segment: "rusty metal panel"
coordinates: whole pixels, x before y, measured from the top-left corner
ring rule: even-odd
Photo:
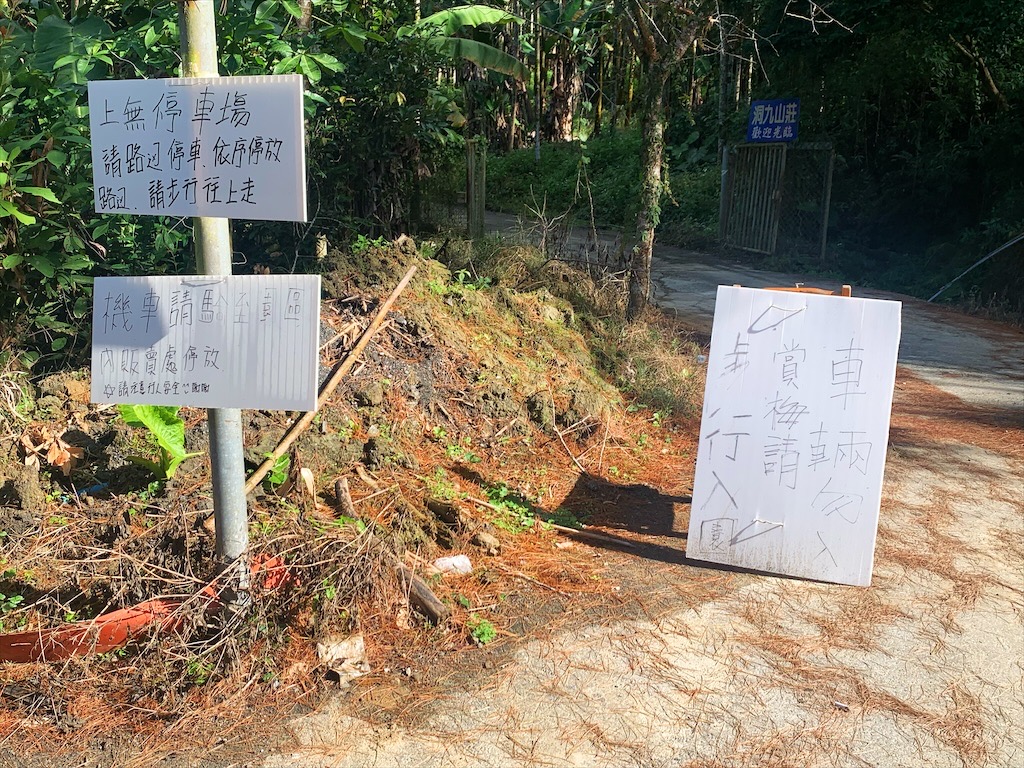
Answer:
[[[791,251],[812,253],[824,257],[830,201],[832,148],[826,144],[791,145],[781,144],[745,144],[728,147],[723,169],[722,198],[720,205],[720,238],[725,245],[771,255],[781,248]]]
[[[785,171],[786,145],[742,145],[730,148],[729,181],[727,185],[726,220],[723,229],[724,240],[727,244],[744,249],[765,253],[772,253],[778,232],[778,218],[782,179]]]

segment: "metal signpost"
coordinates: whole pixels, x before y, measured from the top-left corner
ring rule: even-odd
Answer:
[[[247,602],[249,568],[244,556],[249,544],[246,502],[241,407],[316,409],[319,278],[306,276],[231,277],[230,218],[306,221],[302,80],[300,76],[219,78],[214,0],[179,0],[181,79],[97,82],[89,85],[96,211],[156,215],[192,215],[198,276],[98,278],[94,297],[93,400],[103,402],[197,405],[208,409],[217,557],[224,569],[233,569],[229,601],[240,607]]]

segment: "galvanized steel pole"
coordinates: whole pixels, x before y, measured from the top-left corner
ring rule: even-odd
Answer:
[[[246,603],[249,569],[244,557],[249,545],[245,484],[241,411],[237,409],[208,409],[208,415],[214,510],[216,529],[216,553],[223,568],[236,563],[237,577],[233,582],[235,605]],[[219,77],[214,0],[183,0],[179,5],[180,47],[182,60],[181,75],[187,77]],[[205,275],[231,275],[231,246],[229,220],[224,218],[195,217],[192,222],[198,271]]]

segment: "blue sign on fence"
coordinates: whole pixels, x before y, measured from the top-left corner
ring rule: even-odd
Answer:
[[[747,138],[747,142],[791,142],[797,140],[800,108],[800,99],[794,98],[757,101],[752,102],[749,115]]]

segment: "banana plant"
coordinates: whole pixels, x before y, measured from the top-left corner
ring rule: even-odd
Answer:
[[[454,59],[464,59],[482,68],[505,74],[520,80],[527,78],[529,73],[525,65],[515,57],[481,40],[459,35],[469,28],[475,30],[501,26],[511,23],[524,23],[523,19],[500,9],[482,5],[466,5],[443,10],[430,15],[412,24],[401,27],[396,34],[397,39],[419,37],[430,47],[442,54]]]

